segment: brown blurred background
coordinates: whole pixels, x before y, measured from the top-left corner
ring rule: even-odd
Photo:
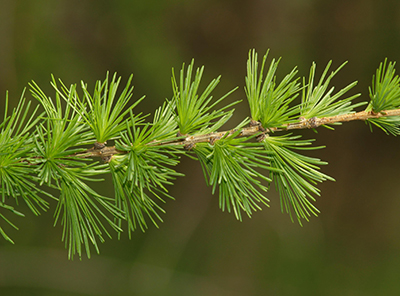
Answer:
[[[318,134],[308,131],[303,132],[305,137],[317,138],[316,144],[328,147],[312,154],[330,163],[322,170],[337,180],[321,184],[322,195],[316,203],[322,214],[302,227],[280,212],[279,199],[273,189],[269,194],[271,206],[240,223],[230,214],[221,212],[218,207],[218,199],[205,184],[199,163],[184,158],[179,168],[187,177],[178,179],[170,192],[177,200],[168,200],[165,206],[167,212],[159,230],[152,226],[146,233],[136,232],[131,240],[127,238],[108,240],[101,247],[101,254],[88,259],[69,261],[61,239],[61,225],[53,226],[53,209],[37,218],[28,212],[25,218],[12,217],[21,230],[8,231],[17,244],[13,246],[0,238],[0,295],[220,295],[224,296],[259,295],[400,295],[400,196],[398,138],[388,136],[376,129],[372,134],[363,122],[353,122],[337,127],[336,131],[320,130]],[[29,81],[35,80],[49,95],[53,95],[49,83],[51,73],[68,84],[83,80],[92,86],[95,81],[105,77],[106,71],[117,72],[126,80],[130,74],[134,73],[135,97],[148,96],[139,109],[148,114],[172,95],[170,79],[172,67],[179,69],[183,62],[189,63],[193,57],[197,66],[205,65],[204,83],[221,74],[222,79],[215,96],[223,94],[237,86],[241,87],[230,97],[231,101],[245,98],[243,88],[248,50],[254,48],[262,55],[269,48],[271,57],[282,58],[278,75],[284,75],[297,65],[302,76],[307,75],[312,61],[317,62],[319,74],[331,58],[335,68],[348,59],[349,63],[332,82],[338,89],[355,80],[360,81],[351,94],[362,92],[361,100],[368,100],[368,88],[375,70],[384,58],[400,62],[400,1],[356,0],[335,0],[231,1],[225,0],[187,1],[86,1],[0,0],[0,91],[2,103],[8,89],[13,106],[17,103],[23,89]],[[250,114],[245,101],[237,106],[231,126]],[[112,197],[112,189],[107,183],[99,191]]]

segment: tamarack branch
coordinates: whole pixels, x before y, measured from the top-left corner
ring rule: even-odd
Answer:
[[[317,128],[323,125],[359,120],[364,121],[368,119],[395,116],[400,116],[400,109],[395,109],[393,110],[387,110],[376,113],[372,111],[365,111],[328,117],[319,118],[315,117],[307,119],[301,117],[299,122],[287,124],[281,127],[276,127],[265,129],[259,122],[251,120],[249,127],[243,128],[239,134],[240,137],[247,136],[251,136],[256,134],[265,135],[271,132],[276,132],[300,129],[312,129]],[[235,129],[227,131],[217,132],[201,135],[187,136],[184,140],[172,141],[155,141],[150,144],[159,146],[166,145],[183,146],[188,150],[193,149],[197,143],[213,143],[227,134],[230,135],[238,131]],[[91,148],[84,152],[75,155],[75,156],[85,158],[96,157],[100,157],[103,161],[108,162],[113,155],[126,153],[126,152],[118,150],[113,146],[108,147],[105,143],[98,143],[96,142],[93,148]]]
[[[218,132],[231,117],[239,100],[226,105],[219,105],[235,88],[214,101],[212,92],[219,83],[220,76],[212,80],[203,91],[199,92],[204,66],[194,71],[194,59],[186,68],[184,63],[178,77],[172,74],[173,98],[164,102],[154,113],[153,121],[145,122],[146,116],[132,111],[145,97],[132,101],[132,74],[122,92],[116,92],[122,78],[107,73],[105,81],[97,81],[93,95],[88,91],[86,83],[82,82],[83,95],[78,94],[76,85],[67,86],[53,77],[51,83],[56,92],[55,101],[45,94],[35,82],[29,84],[33,96],[40,103],[28,117],[30,105],[22,96],[19,104],[0,126],[0,168],[3,197],[0,207],[19,215],[24,215],[4,203],[6,194],[16,198],[22,197],[36,215],[40,213],[38,206],[45,211],[48,207],[47,197],[58,200],[54,222],[60,221],[63,226],[63,236],[71,259],[76,252],[81,257],[83,247],[90,258],[90,244],[99,252],[96,239],[104,241],[103,234],[110,236],[103,223],[107,223],[119,234],[123,231],[122,222],[126,223],[129,237],[137,229],[146,230],[148,220],[158,227],[164,209],[157,203],[173,197],[168,192],[167,186],[173,185],[176,178],[185,175],[175,170],[183,154],[196,159],[201,165],[207,185],[212,186],[212,194],[218,194],[220,210],[233,213],[238,220],[242,220],[242,213],[249,217],[264,206],[268,207],[270,201],[265,194],[273,182],[278,192],[282,212],[288,213],[292,221],[296,218],[300,225],[312,216],[318,216],[319,211],[314,204],[320,192],[316,184],[334,179],[320,171],[320,167],[328,163],[317,158],[302,154],[301,150],[320,149],[324,146],[312,146],[313,139],[302,139],[302,135],[292,135],[292,130],[311,129],[356,120],[365,121],[369,126],[379,128],[389,135],[400,136],[400,77],[395,75],[394,62],[382,62],[374,75],[369,92],[370,101],[353,103],[360,94],[343,96],[358,83],[353,82],[336,92],[330,85],[331,80],[346,63],[341,65],[329,74],[332,61],[327,64],[320,77],[316,78],[316,63],[311,64],[309,79],[304,78],[301,85],[295,68],[278,83],[275,74],[280,60],[273,59],[269,67],[265,67],[268,51],[259,65],[257,52],[250,49],[244,88],[250,110],[249,117],[232,129]],[[85,181],[106,181],[96,176],[110,173],[115,197],[105,197]],[[59,199],[45,189],[49,186],[59,191]],[[0,235],[13,242],[0,225]],[[15,228],[14,224],[0,214],[0,219]],[[80,161],[100,158],[104,163]],[[366,106],[365,111],[355,112],[359,106]],[[116,140],[115,146],[107,145],[108,140]],[[40,104],[44,111],[38,115]]]

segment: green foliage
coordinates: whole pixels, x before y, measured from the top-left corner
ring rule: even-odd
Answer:
[[[220,80],[220,76],[212,80],[202,93],[198,95],[201,80],[204,70],[204,66],[196,70],[196,74],[192,82],[192,76],[194,65],[194,59],[188,67],[185,77],[185,68],[183,64],[180,74],[179,87],[173,71],[172,84],[174,95],[174,100],[176,104],[177,116],[177,121],[181,135],[192,134],[201,134],[213,132],[219,129],[222,125],[226,123],[232,115],[234,110],[226,111],[228,109],[239,102],[235,102],[215,110],[211,110],[236,89],[232,90],[211,104],[212,98],[211,94],[218,84]],[[218,120],[217,123],[213,121]]]
[[[329,70],[332,62],[329,62],[316,85],[316,63],[312,64],[308,80],[303,79],[303,85],[301,88],[296,77],[298,71],[294,68],[290,73],[285,76],[279,84],[276,81],[276,72],[278,67],[279,61],[272,60],[269,68],[264,78],[264,69],[268,53],[264,55],[259,73],[258,71],[258,57],[256,51],[250,51],[247,66],[247,71],[245,92],[249,103],[252,119],[261,123],[264,128],[280,127],[292,123],[297,122],[299,118],[309,119],[315,117],[319,118],[353,113],[355,108],[366,104],[363,102],[352,105],[352,101],[361,94],[357,94],[344,99],[340,99],[358,83],[353,82],[333,95],[334,87],[328,87],[332,79],[346,63],[343,63],[338,69],[327,76]],[[302,91],[301,102],[295,104],[295,99],[299,94]]]
[[[69,258],[73,257],[75,253],[81,254],[81,244],[85,246],[87,255],[90,256],[89,244],[93,244],[98,252],[96,237],[103,243],[103,232],[110,236],[98,216],[102,216],[114,229],[119,230],[119,228],[104,212],[108,212],[113,216],[121,216],[115,207],[112,199],[101,196],[85,183],[85,181],[101,181],[92,177],[106,173],[103,165],[94,163],[88,164],[89,159],[85,159],[74,155],[87,149],[79,147],[95,142],[94,135],[85,123],[80,113],[73,109],[74,101],[73,90],[69,93],[65,110],[63,110],[59,93],[56,93],[56,106],[52,100],[44,94],[36,84],[32,82],[31,86],[33,96],[41,103],[47,115],[40,125],[36,127],[35,150],[37,157],[34,162],[36,166],[37,175],[40,180],[40,185],[45,184],[60,190],[60,195],[55,214],[56,223],[60,218],[63,225],[63,238],[69,250]]]
[[[68,88],[61,82],[61,89],[60,91],[54,79],[52,85],[60,96],[77,111],[91,129],[98,143],[104,143],[108,140],[118,138],[121,132],[125,130],[124,117],[137,105],[145,98],[143,97],[129,105],[128,104],[132,96],[133,91],[133,87],[130,87],[133,75],[130,76],[126,85],[121,94],[117,98],[117,92],[121,78],[116,79],[116,72],[110,82],[108,72],[106,78],[103,82],[97,81],[95,87],[93,96],[91,96],[85,83],[81,81],[81,86],[84,94],[82,99],[79,98],[75,84]]]
[[[313,140],[303,139],[298,135],[286,133],[287,129],[316,127],[305,124],[310,120],[356,115],[354,109],[366,103],[352,103],[358,94],[343,98],[357,83],[351,83],[336,93],[330,85],[332,79],[344,65],[329,74],[330,61],[320,77],[316,79],[316,64],[312,64],[308,80],[304,79],[300,85],[296,67],[278,83],[276,76],[279,61],[273,59],[267,70],[265,65],[268,53],[264,55],[260,68],[256,51],[252,49],[249,53],[245,90],[249,105],[251,118],[246,118],[232,131],[217,132],[231,117],[238,101],[218,107],[233,90],[215,101],[211,95],[221,78],[213,79],[204,89],[201,83],[204,67],[199,68],[194,72],[194,61],[186,68],[183,64],[178,81],[172,74],[173,97],[156,110],[152,121],[146,121],[146,117],[132,111],[144,97],[133,101],[132,75],[122,90],[118,90],[121,79],[114,75],[96,83],[92,95],[85,83],[81,82],[82,94],[78,93],[76,85],[66,86],[53,78],[51,83],[55,91],[55,98],[51,99],[34,82],[30,84],[32,96],[40,103],[32,112],[22,96],[18,105],[9,116],[7,96],[5,117],[0,125],[0,220],[17,229],[7,213],[23,216],[14,206],[21,198],[36,216],[49,207],[49,199],[56,200],[55,223],[60,222],[63,228],[62,236],[71,258],[84,252],[90,257],[92,247],[99,253],[98,242],[102,242],[114,232],[120,237],[126,227],[129,238],[136,229],[147,230],[149,222],[158,227],[164,212],[162,205],[168,199],[173,199],[168,190],[176,178],[183,175],[175,169],[183,155],[197,159],[202,167],[205,179],[214,195],[218,190],[220,208],[234,214],[241,221],[244,214],[250,217],[256,211],[270,204],[266,194],[273,182],[280,197],[281,210],[300,223],[319,213],[313,202],[320,193],[317,183],[333,179],[320,171],[320,167],[328,163],[302,153],[324,147],[312,145]],[[366,110],[374,117],[378,113],[384,117],[366,119],[389,134],[399,135],[400,116],[386,117],[385,110],[397,110],[400,106],[399,77],[394,75],[394,62],[386,66],[386,60],[378,69],[370,93],[371,101]],[[103,182],[106,174],[111,175],[114,191],[114,196],[105,196],[95,191],[94,182]],[[4,229],[0,225],[0,233],[6,240],[13,242]],[[115,140],[115,147],[106,146],[108,140]],[[59,191],[58,198],[48,192]],[[40,106],[45,111],[39,114]],[[326,124],[336,124],[337,120]]]
[[[281,82],[277,84],[275,75],[279,62],[273,59],[265,78],[263,76],[265,63],[269,52],[264,55],[259,75],[258,72],[258,55],[253,49],[249,54],[249,58],[247,64],[247,71],[245,92],[248,99],[252,119],[261,123],[264,128],[277,127],[281,125],[290,123],[295,121],[298,116],[298,106],[289,107],[291,103],[298,95],[300,85],[295,78],[297,72],[296,68],[283,78]]]
[[[389,135],[390,134],[395,136],[400,135],[400,116],[390,116],[392,117],[372,118],[368,119],[367,122],[370,126],[371,132],[372,130],[372,125],[374,125],[382,130],[387,134]]]
[[[310,201],[316,201],[312,194],[320,196],[319,189],[314,185],[318,182],[329,180],[334,181],[334,179],[320,172],[319,165],[326,165],[327,163],[315,158],[309,157],[296,152],[293,150],[306,150],[319,149],[324,147],[308,147],[314,140],[299,140],[300,136],[294,136],[289,134],[282,136],[273,136],[265,137],[263,142],[270,158],[271,166],[277,170],[271,170],[271,179],[274,180],[276,188],[280,195],[282,212],[284,210],[292,217],[292,208],[300,224],[301,224],[301,218],[308,220],[310,213],[317,216],[318,210]]]
[[[387,59],[380,65],[372,79],[372,87],[369,88],[369,93],[371,101],[366,110],[367,111],[372,111],[375,113],[383,112],[387,110],[399,109],[400,105],[400,79],[398,75],[395,76],[395,63],[390,61],[387,66]],[[374,125],[381,129],[387,134],[391,134],[395,136],[400,135],[400,116],[391,116],[393,117],[374,118],[368,119],[368,122],[372,131],[372,125]]]
[[[268,182],[272,181],[255,168],[262,168],[268,170],[273,170],[269,165],[269,159],[265,150],[261,147],[260,143],[248,142],[254,137],[241,138],[237,138],[239,131],[230,135],[227,134],[212,145],[203,143],[196,146],[194,150],[201,164],[208,184],[212,186],[212,193],[214,194],[218,185],[219,191],[219,203],[222,210],[233,211],[237,219],[242,220],[241,210],[242,210],[250,217],[253,211],[261,210],[260,204],[268,205],[269,200],[264,196],[262,192],[267,192],[268,188],[261,183],[261,180]]]
[[[380,65],[372,79],[372,87],[369,88],[369,93],[371,100],[371,104],[372,110],[376,113],[386,110],[396,109],[400,107],[400,84],[399,86],[400,79],[398,75],[395,76],[395,63],[391,62],[387,65],[387,59]]]
[[[328,88],[333,77],[343,68],[346,63],[343,63],[338,69],[334,71],[328,76],[327,75],[332,62],[330,61],[327,65],[321,76],[317,85],[315,85],[315,77],[316,65],[314,62],[311,67],[309,76],[308,83],[303,86],[300,116],[306,119],[316,117],[320,118],[352,113],[354,108],[366,104],[363,102],[358,104],[352,105],[352,100],[361,95],[357,94],[344,99],[339,99],[358,83],[354,82],[345,87],[335,94],[333,95],[334,87]]]
[[[171,198],[165,185],[173,185],[172,181],[178,176],[184,176],[169,167],[175,167],[179,162],[179,155],[183,152],[174,147],[168,147],[157,145],[148,145],[156,139],[170,139],[172,131],[176,131],[176,124],[173,118],[172,114],[171,104],[165,104],[156,113],[153,123],[139,127],[132,113],[129,121],[126,122],[127,131],[121,134],[121,138],[116,145],[117,149],[126,153],[119,156],[114,155],[109,163],[114,185],[116,201],[117,206],[124,214],[124,218],[128,222],[129,235],[138,227],[144,231],[147,227],[145,216],[148,216],[153,223],[157,226],[157,220],[163,221],[156,210],[164,212],[162,208],[150,197],[148,193],[152,195],[158,200],[163,202],[162,195]],[[118,219],[119,226],[123,219]]]
[[[344,99],[340,99],[343,95],[356,85],[355,81],[333,95],[334,87],[329,88],[330,81],[345,64],[341,65],[338,69],[327,76],[331,63],[329,62],[316,85],[315,81],[316,63],[312,64],[307,85],[304,79],[302,88],[295,77],[298,71],[295,69],[285,76],[279,84],[276,81],[276,73],[279,62],[273,59],[264,78],[264,68],[268,53],[264,55],[260,70],[258,73],[258,59],[256,51],[252,50],[249,54],[245,91],[249,102],[252,119],[261,123],[262,127],[268,129],[275,127],[282,127],[294,122],[298,122],[300,118],[309,119],[315,117],[326,117],[352,113],[354,108],[363,104],[351,105],[351,101],[360,95],[354,95]],[[301,224],[301,219],[308,220],[309,214],[317,215],[318,211],[311,201],[315,201],[313,195],[319,195],[319,191],[314,185],[315,183],[334,179],[318,171],[320,165],[327,164],[317,159],[305,156],[295,152],[292,150],[318,149],[323,147],[304,147],[311,145],[312,140],[298,140],[298,136],[276,136],[271,134],[262,141],[269,156],[271,167],[276,170],[269,169],[271,178],[274,182],[281,199],[281,208],[292,216],[292,209]],[[293,101],[298,95],[302,89],[301,102],[297,104]]]
[[[38,123],[40,114],[36,117],[38,108],[36,107],[29,117],[30,102],[25,105],[24,92],[17,107],[8,116],[8,94],[7,92],[5,114],[3,121],[0,126],[0,174],[1,186],[0,190],[1,194],[0,209],[4,209],[20,216],[25,216],[11,206],[6,204],[8,198],[11,197],[15,199],[17,206],[19,198],[22,198],[32,212],[36,215],[40,214],[39,209],[44,210],[48,207],[48,203],[41,195],[52,196],[36,187],[36,183],[40,180],[35,174],[36,168],[30,164],[32,160],[33,141],[30,137],[30,130]],[[1,218],[15,229],[17,228],[4,214],[0,213]],[[6,234],[2,227],[0,227],[0,233],[8,241],[13,242],[11,238]]]

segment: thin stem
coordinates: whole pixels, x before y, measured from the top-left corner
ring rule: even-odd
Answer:
[[[400,116],[400,109],[396,109],[392,110],[388,110],[377,113],[370,111],[364,111],[353,113],[328,117],[317,118],[315,117],[309,119],[301,118],[299,122],[287,124],[281,127],[275,127],[264,129],[259,122],[252,121],[250,126],[242,129],[238,136],[241,137],[250,136],[258,134],[266,134],[272,132],[286,131],[288,130],[317,128],[322,125],[332,124],[340,122],[347,122],[357,120],[363,120],[363,121],[374,118],[394,116]],[[197,143],[202,143],[207,142],[212,143],[228,134],[230,135],[238,131],[233,129],[228,131],[216,132],[200,135],[186,137],[184,140],[172,141],[154,141],[148,145],[167,146],[171,145],[176,146],[183,146],[188,150],[192,149]],[[93,157],[101,157],[104,161],[108,161],[113,155],[126,153],[124,151],[120,151],[114,147],[104,147],[100,149],[95,147],[89,149],[85,152],[77,154],[76,156],[84,158]]]

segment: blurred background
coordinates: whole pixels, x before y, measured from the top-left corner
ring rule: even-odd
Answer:
[[[130,240],[125,236],[119,241],[115,238],[101,245],[101,254],[69,261],[61,239],[62,229],[60,225],[53,226],[54,202],[50,211],[36,217],[23,208],[26,218],[12,217],[21,230],[6,229],[17,244],[11,245],[0,238],[0,295],[223,295],[235,296],[244,295],[400,295],[400,196],[398,139],[375,129],[373,134],[363,122],[350,122],[331,131],[320,129],[318,134],[303,130],[303,136],[317,139],[316,144],[328,147],[312,154],[330,163],[322,170],[337,180],[319,185],[323,195],[315,203],[322,213],[301,227],[280,211],[279,198],[273,189],[269,194],[271,206],[238,223],[234,216],[218,209],[218,199],[205,184],[200,165],[185,157],[178,169],[187,176],[178,180],[170,192],[176,199],[167,201],[160,230],[152,226],[144,233],[137,231]],[[54,96],[49,83],[51,74],[61,78],[67,85],[84,81],[93,87],[96,80],[104,79],[107,71],[121,75],[124,83],[133,72],[136,100],[145,94],[147,98],[136,110],[151,113],[167,98],[171,98],[171,68],[180,69],[183,62],[188,63],[194,58],[197,66],[205,65],[204,84],[220,74],[223,78],[215,93],[217,98],[238,85],[239,89],[228,100],[245,99],[243,87],[248,50],[255,48],[261,56],[270,48],[270,57],[283,57],[277,74],[283,76],[297,65],[301,76],[306,76],[314,60],[320,73],[331,58],[335,68],[345,61],[350,61],[332,82],[339,89],[357,79],[359,83],[350,93],[363,93],[359,100],[368,100],[368,88],[377,67],[386,57],[393,61],[400,61],[400,0],[285,0],[279,1],[239,0],[110,1],[62,0],[58,1],[28,0],[0,0],[0,91],[1,109],[8,89],[12,106],[16,104],[29,81],[34,80],[50,95]],[[236,109],[230,128],[250,114],[244,100]],[[113,192],[108,182],[96,189],[112,197]]]

